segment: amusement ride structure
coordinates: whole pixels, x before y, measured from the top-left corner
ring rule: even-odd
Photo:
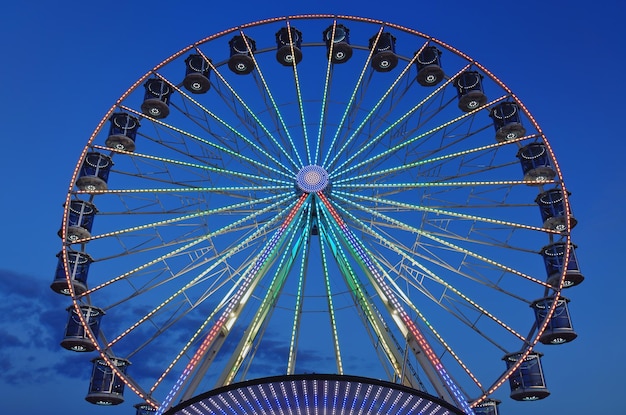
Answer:
[[[499,401],[493,393],[504,385],[514,400],[538,400],[550,395],[540,360],[576,337],[565,292],[582,281],[570,232],[576,223],[559,166],[543,131],[517,96],[479,62],[440,40],[402,26],[366,18],[328,15],[304,15],[261,20],[217,33],[184,48],[148,71],[115,102],[89,137],[70,179],[59,235],[63,243],[51,289],[68,298],[68,320],[60,346],[91,357],[92,369],[86,401],[100,405],[119,405],[133,395],[136,414],[269,415],[499,414]]]

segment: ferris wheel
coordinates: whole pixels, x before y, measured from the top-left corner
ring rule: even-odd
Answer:
[[[299,414],[312,408],[341,413],[499,413],[495,391],[507,383],[514,400],[537,400],[549,395],[539,349],[568,342],[576,337],[563,291],[583,281],[570,234],[576,223],[559,167],[544,133],[517,96],[481,64],[450,45],[412,29],[367,18],[327,15],[304,15],[258,21],[217,33],[180,50],[146,73],[115,102],[90,137],[73,172],[59,232],[62,244],[51,289],[71,299],[62,347],[92,355],[88,402],[101,405],[118,405],[134,392],[137,413],[254,413]]]

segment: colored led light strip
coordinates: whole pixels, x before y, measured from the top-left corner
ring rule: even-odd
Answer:
[[[533,183],[521,180],[491,181],[464,181],[454,182],[450,181],[444,182],[405,182],[380,184],[374,183],[353,183],[347,184],[348,180],[343,179],[337,182],[333,182],[333,189],[337,188],[362,189],[389,189],[396,188],[407,189],[433,187],[448,187],[471,186],[517,185]],[[555,181],[541,182],[545,184],[555,183]]]
[[[297,68],[296,56],[294,52],[294,42],[292,36],[291,24],[287,19],[286,24],[288,35],[290,48],[290,52],[292,57],[292,66],[294,78],[298,104],[300,115],[301,123],[303,134],[304,145],[306,149],[307,157],[307,164],[311,164],[311,151],[309,143],[305,113],[303,105],[303,101],[301,91],[299,78]]]
[[[413,143],[439,131],[447,127],[472,115],[483,107],[478,107],[477,109],[444,123],[423,133],[408,139],[397,145],[379,153],[369,158],[341,171],[335,169],[335,173],[330,178],[334,178],[339,175],[345,174],[364,165],[369,165],[375,161],[383,158]],[[504,100],[507,96],[502,96],[486,104],[486,106],[491,106],[500,101]],[[403,169],[406,167],[404,165],[394,169],[386,169],[382,171],[391,171]],[[497,143],[490,146],[497,146]],[[346,165],[345,161],[342,165]],[[355,176],[358,177],[365,177],[363,176]]]
[[[263,322],[273,304],[275,304],[276,298],[280,293],[295,259],[290,253],[293,251],[298,251],[304,241],[302,234],[295,245],[293,242],[297,233],[293,232],[288,243],[287,243],[276,272],[258,309],[249,326],[247,336],[239,343],[245,345],[250,345],[260,329]],[[223,385],[230,384],[240,368],[247,353],[247,351],[242,351],[237,358],[228,369],[228,373],[219,380],[218,384]],[[299,226],[302,216],[300,216],[296,227]]]
[[[287,374],[293,374],[295,371],[295,365],[300,324],[300,320],[303,304],[303,293],[306,276],[305,268],[306,266],[309,249],[302,249],[302,256],[300,264],[299,274],[296,298],[296,302],[294,308],[294,313],[288,358],[287,369]],[[310,225],[311,215],[309,214],[302,232],[302,240],[308,236]]]
[[[355,303],[361,310],[364,317],[371,326],[375,333],[377,338],[382,339],[387,338],[386,331],[382,326],[380,321],[377,317],[378,312],[368,299],[367,293],[363,289],[343,250],[337,249],[339,245],[338,238],[330,226],[327,233],[324,228],[320,228],[321,233],[334,255],[336,261],[339,267]],[[402,371],[396,358],[389,346],[390,341],[382,341],[380,344],[394,371],[399,376],[401,376]]]
[[[329,313],[335,353],[335,358],[337,366],[337,373],[341,375],[343,372],[343,365],[341,355],[341,351],[339,345],[339,341],[336,321],[335,310],[333,303],[333,297],[330,282],[330,274],[328,268],[328,264],[326,256],[326,251],[322,242],[322,238],[320,238],[320,249],[322,262],[322,266],[326,288],[327,302]],[[322,232],[321,228],[319,231]]]
[[[223,300],[205,320],[205,321],[196,332],[189,340],[170,364],[153,386],[149,392],[152,393],[174,366],[187,352],[209,322],[225,303],[227,298],[229,298],[236,286],[238,286],[240,282],[236,282],[238,283],[225,295]],[[225,261],[244,247],[249,245],[249,243],[260,235],[265,233],[267,229],[275,223],[276,223],[281,216],[279,214],[278,216],[258,229],[251,235],[239,243],[239,244],[220,256],[219,260],[214,263],[209,269],[205,270],[204,273],[208,272],[219,264]],[[184,292],[186,287],[181,288],[174,296]],[[291,209],[295,203],[294,203],[286,209]],[[245,277],[245,274],[241,279],[242,281]],[[171,301],[171,299],[165,301]]]
[[[294,143],[293,139],[290,133],[290,128],[286,124],[270,89],[260,67],[257,62],[254,53],[250,53],[250,57],[251,57],[253,61],[259,77],[263,85],[265,91],[280,122],[282,126],[282,131],[286,134],[292,149],[298,148]],[[296,150],[295,154],[300,165],[299,164],[298,168],[303,168],[304,164],[298,152]],[[240,33],[249,51],[251,49],[247,39],[242,29]]]
[[[411,163],[407,163],[397,167],[380,170],[363,175],[349,176],[348,178],[334,181],[334,183],[341,183],[386,174],[393,172],[407,170],[424,165],[463,156],[470,154],[493,149],[507,145],[513,144],[515,142],[534,137],[536,136],[526,136],[518,139],[504,142],[500,142],[473,148],[432,158],[419,160]],[[356,168],[365,164],[370,163],[373,159],[368,160],[353,167]],[[525,181],[513,181],[516,183],[529,183]],[[551,181],[546,181],[543,183],[547,183]],[[348,169],[352,170],[353,168]]]
[[[465,295],[419,263],[412,257],[408,255],[389,240],[369,227],[364,223],[353,216],[348,215],[376,238],[381,240],[386,246],[411,263],[419,268],[432,280],[442,285],[459,296],[498,324],[526,343],[527,340],[502,321],[496,317]],[[392,279],[390,282],[395,287],[397,292],[401,293],[405,302],[417,313],[420,318],[428,327],[450,354],[464,370],[480,389],[482,389],[481,383],[448,345],[441,336],[428,321],[425,317],[395,283]],[[498,347],[502,349],[502,347],[494,343]]]
[[[118,281],[126,278],[134,274],[168,258],[170,258],[204,241],[227,232],[231,229],[235,228],[243,223],[269,211],[277,207],[283,202],[292,197],[293,196],[286,196],[283,200],[277,202],[236,221],[226,226],[208,234],[202,236],[183,246],[150,261],[109,280],[85,292],[83,296],[103,288],[104,287]],[[257,232],[251,236],[258,236]],[[233,253],[237,250],[228,251]],[[253,238],[246,238],[249,241]],[[265,229],[265,225],[261,228]]]
[[[306,199],[308,195],[302,194],[299,200],[285,219],[281,226],[275,233],[257,259],[253,267],[250,271],[239,289],[229,302],[215,324],[211,329],[192,358],[191,359],[157,411],[155,415],[162,415],[165,410],[170,406],[171,402],[210,346],[230,317],[232,312],[238,304],[252,282],[257,273],[263,266],[273,250]]]
[[[243,177],[263,182],[270,181],[286,184],[291,182],[284,180],[275,179],[266,175],[264,176],[257,176],[245,173],[235,171],[231,169],[225,169],[216,167],[206,164],[191,163],[178,160],[161,157],[135,152],[132,152],[132,156],[144,159],[159,161],[164,163],[178,166],[191,167],[196,169],[209,171],[227,176]],[[103,148],[99,146],[93,146],[96,148]],[[269,170],[276,170],[268,167]]]
[[[287,172],[281,171],[262,163],[255,159],[245,156],[240,153],[197,136],[189,133],[179,128],[170,125],[156,119],[151,119],[152,123],[165,127],[182,135],[193,139],[234,157],[240,159],[244,160],[248,163],[273,171],[283,176],[288,177],[291,175]],[[138,116],[143,117],[143,114],[131,108],[124,106],[120,106],[120,109]],[[236,135],[244,141],[248,142],[251,141],[247,139],[242,134],[235,130],[230,130]],[[277,165],[281,166],[283,165],[276,161]]]
[[[336,196],[344,196],[340,199],[357,206],[361,209],[365,207],[348,200],[351,197],[379,204],[386,204],[390,206],[394,206],[404,208],[413,211],[417,211],[433,213],[437,215],[441,215],[469,220],[495,224],[516,228],[528,229],[543,232],[545,228],[520,224],[512,222],[499,220],[480,216],[463,214],[441,209],[431,208],[421,205],[415,205],[407,203],[395,201],[390,199],[385,199],[378,197],[372,197],[334,190],[333,194]]]
[[[458,386],[454,383],[441,362],[397,298],[396,296],[386,283],[373,263],[370,258],[349,228],[331,204],[324,194],[320,192],[318,195],[333,218],[339,226],[347,239],[369,270],[390,303],[397,312],[408,330],[412,334],[437,372],[455,401],[468,415],[472,415],[473,411],[463,396]]]
[[[358,92],[359,87],[362,83],[369,64],[372,58],[374,52],[374,48],[371,48],[369,54],[353,90],[350,98],[345,106],[345,110],[340,121],[338,125],[334,136],[329,147],[330,149],[334,148],[337,140],[341,131],[343,130],[343,126],[348,116],[349,112],[352,107]],[[330,155],[330,151],[326,155],[322,164],[322,167],[327,168],[332,164],[332,161],[328,163],[328,158]],[[383,31],[383,27],[382,25],[377,33],[375,43],[377,43],[379,38]],[[337,156],[340,154],[339,152]]]
[[[282,165],[279,160],[278,160],[264,149],[257,144],[254,140],[248,138],[236,129],[207,108],[202,105],[185,92],[176,86],[175,84],[168,81],[162,75],[155,73],[156,76],[167,82],[174,89],[208,115],[240,138],[253,148],[271,160],[277,165]]]
[[[211,69],[224,84],[238,101],[246,110],[249,115],[254,119],[264,132],[272,141],[280,151],[291,163],[297,169],[297,164],[291,157],[257,116],[255,113],[237,93],[230,84],[213,64],[209,58],[205,56],[203,52],[198,49],[197,50],[204,58],[208,63]],[[244,43],[249,47],[244,36]]]
[[[450,83],[453,81],[456,76],[471,66],[468,64],[436,89],[411,109],[404,113],[401,117],[391,124],[379,134],[374,137],[342,163],[333,170],[338,174],[343,173],[342,168],[353,160],[364,151],[373,145],[379,142],[379,140],[385,136],[390,131],[406,119],[442,90]],[[371,113],[366,116],[367,118],[371,117]]]
[[[457,245],[444,240],[420,229],[406,224],[395,219],[382,214],[376,211],[357,204],[347,199],[337,197],[340,199],[350,204],[358,206],[358,208],[366,211],[374,216],[381,218],[405,230],[416,233],[438,243],[468,255],[472,257],[499,268],[511,274],[516,275],[543,286],[549,287],[548,284],[529,275],[525,274],[498,262]]]
[[[108,237],[121,235],[126,233],[155,228],[162,226],[200,217],[212,215],[219,213],[228,213],[233,212],[237,213],[239,208],[250,207],[260,203],[266,203],[283,196],[276,195],[256,200],[251,200],[219,208],[199,211],[192,214],[185,215],[170,219],[150,223],[133,227],[121,229],[115,231],[94,235],[89,238],[80,239],[74,242],[74,244]]]
[[[328,53],[329,58],[327,61],[327,65],[323,92],[322,96],[320,120],[318,128],[317,139],[313,164],[317,164],[319,161],[319,154],[321,147],[323,131],[323,127],[325,124],[324,119],[327,109],[328,92],[330,81],[331,68],[333,64],[331,59],[333,52],[335,42],[334,41],[335,32],[337,24],[337,20],[333,20],[331,36],[330,47]]]
[[[213,187],[192,187],[170,188],[154,188],[132,189],[116,189],[80,191],[78,190],[71,193],[75,195],[86,195],[115,194],[138,194],[147,193],[151,194],[162,193],[184,193],[213,192],[217,193],[234,192],[245,192],[259,190],[259,191],[278,190],[284,190],[288,191],[293,189],[293,182],[290,182],[289,185],[263,186],[247,186],[243,187],[235,186]]]
[[[346,149],[363,129],[373,116],[379,107],[384,103],[385,99],[389,96],[396,86],[413,65],[418,56],[419,50],[408,62],[405,67],[387,89],[383,95],[378,100],[361,121],[359,125],[348,138],[340,149],[336,153],[335,157],[329,162],[329,167],[333,165],[341,154],[347,154]],[[377,136],[375,140],[370,140],[363,146],[352,156],[347,160],[335,168],[337,170],[341,169],[342,166],[348,163],[364,150],[377,142],[376,139],[381,138],[392,128],[419,108],[428,99],[448,83],[452,81],[452,78],[412,109],[403,115],[400,119],[395,122],[382,133]],[[427,45],[425,43],[420,50],[424,48]]]
[[[373,309],[373,305],[368,300],[368,295],[364,290],[343,251],[336,248],[340,245],[338,237],[330,226],[327,233],[322,227],[322,234],[331,248],[343,276],[354,298],[355,303],[360,306],[364,315],[376,333],[377,338],[384,338],[384,331],[377,323],[376,315],[377,311]],[[388,342],[382,342],[381,344],[389,360],[392,364],[396,373],[400,375],[400,368],[396,366],[396,362],[388,346]]]

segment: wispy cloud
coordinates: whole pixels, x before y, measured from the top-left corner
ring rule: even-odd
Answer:
[[[47,382],[50,376],[68,376],[87,375],[90,366],[79,364],[77,359],[84,360],[84,356],[80,356],[62,349],[59,345],[67,319],[66,309],[70,299],[61,297],[50,290],[42,278],[18,273],[8,270],[0,269],[0,290],[2,297],[0,304],[0,338],[2,339],[0,351],[0,380],[17,384],[35,384]]]

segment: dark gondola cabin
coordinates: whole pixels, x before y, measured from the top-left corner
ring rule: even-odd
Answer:
[[[539,207],[544,228],[563,232],[567,230],[567,219],[568,215],[566,210],[563,192],[560,188],[554,188],[538,195],[535,201]],[[577,223],[576,219],[569,215],[570,219],[570,226],[573,228]]]
[[[80,320],[80,316],[73,305],[67,308],[68,314],[68,322],[66,326],[64,337],[60,344],[64,348],[72,351],[81,352],[90,352],[95,350],[95,346],[89,337],[85,329]],[[94,336],[98,335],[101,319],[105,313],[102,309],[88,305],[81,305],[79,308],[83,318]]]
[[[121,378],[112,368],[108,366],[104,359],[98,358],[92,360],[93,368],[88,393],[85,398],[88,402],[98,405],[117,405],[124,402],[123,394],[125,385]],[[125,359],[111,357],[109,359],[119,373],[125,374],[130,362]]]
[[[343,25],[339,24],[329,26],[323,33],[323,40],[326,45],[328,55],[333,63],[339,64],[347,62],[352,57],[353,51],[349,39],[349,29]]]
[[[457,90],[458,106],[463,112],[470,112],[481,107],[487,103],[487,98],[483,91],[482,81],[483,77],[481,74],[475,71],[465,71],[458,76],[454,81],[454,84]]]
[[[83,293],[87,290],[87,278],[90,264],[94,261],[89,255],[83,252],[73,251],[68,251],[67,254],[68,267],[67,271],[69,274],[70,282],[75,295],[79,295]],[[59,294],[70,295],[70,289],[67,282],[63,256],[61,251],[57,255],[58,260],[54,279],[51,285],[51,289]]]
[[[150,117],[157,119],[162,119],[168,116],[170,112],[169,106],[170,98],[173,92],[171,86],[161,79],[154,78],[148,80],[144,85],[145,91],[144,96],[144,100],[141,106],[142,113]]]
[[[254,70],[255,66],[254,60],[252,56],[256,49],[256,43],[251,37],[236,35],[229,42],[229,50],[230,56],[228,62],[229,69],[236,74],[241,75],[245,75],[250,73]]]
[[[68,211],[67,227],[66,232],[66,241],[69,243],[75,243],[79,241],[83,241],[86,242],[91,236],[91,232],[97,210],[94,204],[86,201],[76,199],[71,201]],[[59,230],[58,234],[62,237],[62,230]]]
[[[474,415],[499,415],[498,405],[502,402],[495,399],[485,399],[485,400],[477,404],[473,407]]]
[[[556,288],[559,284],[560,280],[565,264],[567,244],[563,242],[558,242],[545,246],[541,251],[547,275],[547,283]],[[576,245],[570,245],[569,254],[567,257],[567,270],[566,268],[563,284],[563,288],[568,288],[579,284],[585,279],[579,268],[575,251]]]
[[[496,131],[496,140],[499,142],[503,142],[513,140],[522,137],[526,134],[526,131],[522,124],[520,110],[517,104],[513,102],[504,102],[496,105],[490,110],[490,117],[492,118],[494,127]]]
[[[110,171],[113,165],[112,159],[107,155],[96,152],[87,153],[80,169],[79,176],[76,182],[76,185],[80,190],[89,192],[106,190]]]
[[[517,156],[520,161],[523,173],[523,180],[530,185],[540,185],[555,178],[556,174],[555,170],[552,168],[550,159],[546,147],[541,143],[532,143],[523,147],[518,151]]]
[[[110,125],[109,130],[109,134],[105,142],[108,147],[117,150],[132,152],[135,150],[135,143],[137,131],[140,125],[138,118],[126,113],[114,113],[109,119]]]
[[[442,52],[435,46],[425,46],[422,51],[416,52],[415,66],[416,64],[418,72],[416,78],[418,83],[423,86],[434,86],[440,83],[444,79],[445,74],[441,67],[441,56]]]
[[[570,300],[564,297],[560,297],[556,302],[556,308],[539,340],[542,344],[551,345],[555,345],[569,342],[575,339],[577,335],[573,328],[569,312],[568,305]],[[549,309],[553,306],[555,299],[551,297],[547,297],[534,301],[531,305],[535,313],[536,321],[539,328],[546,320]]]
[[[277,32],[275,36],[276,38],[276,43],[277,47],[276,58],[278,62],[285,66],[292,66],[294,63],[297,64],[301,61],[303,56],[301,51],[302,37],[302,33],[293,27],[284,27]]]
[[[531,401],[545,398],[551,394],[546,386],[540,358],[542,353],[532,352],[526,356],[517,369],[513,372],[509,378],[510,389],[511,389],[510,397],[515,400],[522,401]],[[516,365],[523,356],[523,352],[518,352],[514,353],[508,354],[502,359],[506,361],[507,369],[509,369]]]
[[[209,78],[210,74],[210,69],[209,61],[199,54],[190,54],[185,61],[185,77],[183,81],[183,86],[190,92],[196,94],[202,94],[207,92],[210,88],[210,82]]]
[[[369,49],[372,50],[372,56],[371,65],[374,70],[378,72],[389,72],[397,66],[398,62],[398,58],[395,52],[395,46],[396,38],[391,33],[383,32],[376,35],[369,39]]]

